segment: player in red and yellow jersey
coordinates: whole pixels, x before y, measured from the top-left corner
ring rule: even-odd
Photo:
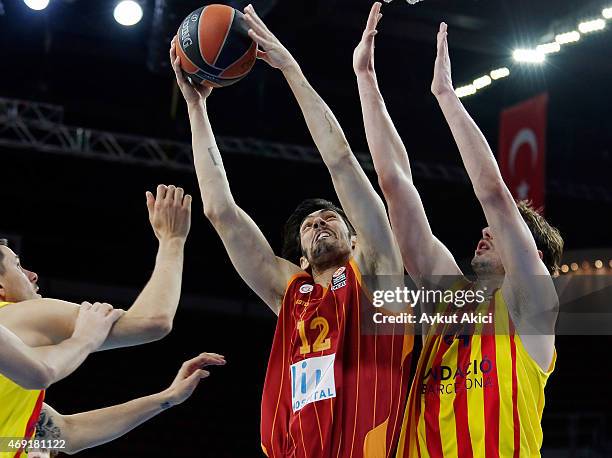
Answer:
[[[206,215],[220,236],[236,270],[248,285],[279,317],[272,347],[262,402],[262,447],[269,457],[325,458],[330,457],[387,457],[393,452],[399,434],[398,413],[407,398],[406,380],[413,340],[402,328],[387,336],[361,336],[360,309],[368,306],[359,278],[363,276],[403,276],[402,263],[383,204],[353,154],[333,113],[307,81],[295,60],[249,6],[245,10],[245,19],[250,29],[249,34],[260,46],[259,57],[282,72],[298,102],[312,136],[331,175],[335,190],[345,212],[324,200],[310,200],[301,204],[286,224],[284,257],[277,257],[257,225],[234,201],[207,113],[207,99],[211,92],[209,88],[190,85],[183,76],[172,44],[171,57],[178,84],[187,103],[192,130],[194,159]],[[380,287],[376,277],[367,289]]]
[[[82,345],[71,339],[78,330],[81,306],[60,300],[44,298],[38,292],[38,275],[22,266],[18,255],[3,242],[0,246],[0,301],[4,304],[0,309],[0,325],[10,332],[3,334],[15,346],[19,347],[24,358],[39,358],[37,362],[51,367],[42,367],[38,376],[35,372],[23,378],[14,362],[5,361],[0,364],[8,377],[0,376],[0,437],[29,438],[35,429],[44,396],[41,389],[75,369],[93,349],[90,341]],[[191,216],[191,197],[184,194],[181,188],[159,185],[156,196],[147,192],[147,205],[151,226],[160,243],[154,271],[151,279],[128,311],[117,315],[109,305],[100,306],[110,315],[103,337],[91,327],[85,331],[97,336],[94,340],[100,340],[95,349],[106,349],[136,345],[157,340],[167,335],[170,330],[180,297],[184,246],[190,226]],[[23,383],[30,391],[13,382]]]
[[[403,328],[398,325],[393,336],[389,331],[381,335],[364,335],[361,320],[368,320],[363,307],[372,307],[362,287],[359,266],[351,260],[333,273],[330,284],[326,287],[316,282],[309,273],[297,274],[289,283],[282,302],[268,367],[262,403],[262,445],[267,456],[332,457],[341,456],[386,457],[395,447],[403,413],[397,411],[404,405],[409,377],[413,337],[405,334]],[[320,213],[322,217],[329,217],[333,211],[329,209]],[[308,203],[301,206],[305,214],[311,209]]]
[[[92,351],[96,350],[106,338],[112,325],[121,315],[120,310],[115,310],[107,304],[94,304],[84,303],[79,310],[72,337],[56,345],[32,348],[26,345],[14,334],[0,325],[0,436],[3,448],[8,447],[7,438],[28,440],[33,438],[37,421],[42,408],[46,387],[68,375],[78,367]],[[22,447],[15,447],[15,452],[0,451],[0,457],[4,458],[21,456],[23,452]],[[0,279],[9,275],[10,267],[3,264],[0,270]],[[0,308],[7,306],[8,302],[0,302]]]
[[[541,419],[544,402],[544,387],[555,362],[554,336],[558,299],[551,277],[560,261],[563,243],[559,233],[525,202],[516,203],[502,180],[498,167],[484,137],[463,107],[453,89],[448,51],[446,25],[442,23],[438,37],[438,51],[432,88],[452,131],[477,197],[484,211],[489,226],[483,230],[472,264],[478,280],[469,284],[449,251],[432,233],[418,192],[413,182],[407,152],[391,120],[378,87],[374,66],[374,42],[381,4],[376,2],[372,8],[369,21],[362,40],[355,53],[355,65],[368,142],[380,183],[388,205],[392,226],[400,247],[405,268],[419,287],[445,289],[452,292],[462,288],[492,292],[471,309],[462,309],[462,313],[492,313],[493,323],[464,328],[452,325],[424,327],[425,340],[412,387],[402,429],[398,457],[424,457],[539,456],[542,440]],[[425,313],[433,314],[434,310],[426,307]]]

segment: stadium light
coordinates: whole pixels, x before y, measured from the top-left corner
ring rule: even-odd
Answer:
[[[565,44],[572,43],[579,41],[581,37],[580,33],[577,31],[573,31],[561,34],[560,34],[555,37],[555,41],[559,44],[561,45]]]
[[[49,0],[24,0],[24,2],[29,8],[37,11],[44,10],[49,4]]]
[[[580,32],[584,34],[602,30],[606,28],[606,23],[604,19],[597,19],[580,23],[578,27]]]
[[[518,49],[513,52],[513,57],[515,61],[523,63],[543,63],[545,60],[545,55],[543,52],[533,49]]]
[[[474,87],[478,90],[490,85],[492,81],[491,77],[487,75],[481,77],[474,80],[473,83]]]
[[[496,69],[490,72],[490,75],[493,80],[497,80],[503,78],[504,78],[510,75],[510,71],[508,68],[504,67],[502,68]]]
[[[475,94],[477,91],[476,87],[472,84],[470,84],[456,89],[456,95],[460,98],[471,95]]]
[[[552,43],[547,43],[540,45],[536,47],[536,50],[544,54],[549,54],[558,52],[562,49],[561,48],[560,44],[556,42],[550,42]]]
[[[608,8],[605,8],[602,12],[603,17],[607,19],[612,19],[612,7]]]
[[[114,17],[117,22],[122,25],[127,26],[132,26],[138,23],[142,19],[143,15],[143,11],[141,6],[138,2],[131,0],[124,0],[117,4],[114,10]]]

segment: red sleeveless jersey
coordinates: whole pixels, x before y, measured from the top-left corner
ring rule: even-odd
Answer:
[[[409,384],[410,362],[414,339],[413,335],[404,335],[404,328],[398,324],[394,335],[366,335],[361,332],[361,322],[368,315],[359,313],[362,306],[372,307],[362,287],[360,273],[355,263],[351,261],[334,273],[331,284],[326,288],[316,284],[311,276],[305,273],[293,277],[287,287],[279,315],[268,366],[262,401],[261,439],[264,452],[268,457],[333,458],[391,457],[397,445]]]

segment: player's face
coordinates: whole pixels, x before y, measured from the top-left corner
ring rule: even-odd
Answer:
[[[494,274],[503,275],[504,271],[500,256],[496,248],[494,238],[490,228],[488,226],[482,230],[482,237],[479,241],[476,247],[474,256],[471,263],[475,273],[479,275],[486,274]]]
[[[36,299],[41,297],[38,293],[38,286],[37,284],[38,278],[37,274],[22,267],[20,263],[19,258],[11,249],[5,246],[0,246],[3,256],[2,266],[4,272],[0,277],[0,300],[10,302],[19,302],[32,299]]]
[[[351,239],[348,227],[341,216],[331,210],[327,210],[323,209],[312,213],[305,218],[300,228],[300,237],[302,249],[309,264],[312,266],[331,264],[339,261],[350,254],[351,250]]]

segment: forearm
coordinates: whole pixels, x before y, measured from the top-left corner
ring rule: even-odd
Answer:
[[[106,349],[137,345],[161,339],[171,331],[173,320],[180,300],[185,240],[178,238],[172,239],[162,239],[159,244],[154,270],[148,282],[129,310],[117,321],[101,349]]]
[[[85,360],[91,352],[96,350],[91,343],[83,339],[72,337],[58,344],[50,346],[32,348],[32,354],[47,370],[48,378],[43,388],[48,388],[48,386],[66,377],[76,370]]]
[[[298,64],[294,63],[282,71],[300,107],[312,137],[327,167],[332,170],[347,160],[355,160],[350,150],[348,143],[338,122],[330,109],[309,83],[303,74]]]
[[[188,110],[192,133],[192,141],[195,167],[206,215],[213,217],[217,214],[235,205],[230,189],[220,152],[217,146],[207,110],[206,101],[188,106]]]
[[[376,74],[372,71],[362,71],[357,74],[357,80],[367,141],[376,171],[383,190],[401,177],[412,178],[409,160],[405,147],[398,133],[388,112],[377,82]]]
[[[154,269],[151,278],[136,300],[126,314],[131,316],[159,318],[172,320],[175,314],[180,299],[184,256],[184,239],[175,238],[175,239],[164,239],[160,241]]]
[[[0,326],[0,344],[2,353],[0,357],[0,372],[24,388],[29,389],[45,389],[50,385],[72,373],[86,358],[94,349],[89,342],[81,339],[73,338],[68,339],[57,345],[33,348],[26,345],[15,335]]]
[[[71,454],[109,442],[122,436],[143,423],[171,407],[168,397],[164,391],[156,394],[136,399],[126,403],[92,411],[65,416],[66,430],[63,435],[66,439],[67,451]]]
[[[481,201],[497,193],[503,189],[504,184],[496,161],[485,137],[453,91],[448,91],[436,97],[450,128],[459,150],[466,170],[478,197]]]

